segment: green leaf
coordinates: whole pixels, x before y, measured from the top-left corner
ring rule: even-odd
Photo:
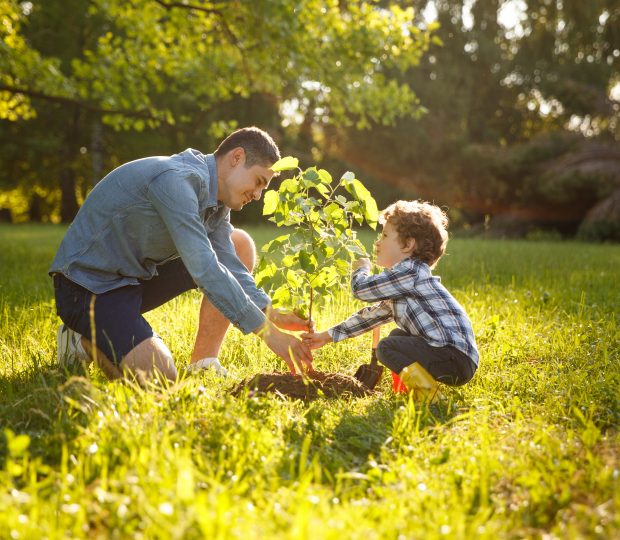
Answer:
[[[303,186],[308,188],[315,187],[320,183],[320,178],[318,173],[315,168],[311,168],[304,171],[304,172],[301,178],[301,183]]]
[[[255,280],[258,287],[262,287],[268,285],[271,281],[277,271],[277,266],[273,263],[266,263],[264,258],[259,265],[258,270],[255,275]]]
[[[350,264],[348,262],[341,259],[337,259],[334,261],[334,265],[336,269],[336,270],[341,276],[345,276],[349,275],[351,268]]]
[[[286,278],[289,285],[291,287],[295,289],[302,287],[303,283],[302,279],[292,270],[290,268],[286,273]]]
[[[301,251],[299,254],[299,261],[301,266],[304,271],[312,273],[316,270],[317,265],[317,261],[314,255],[310,254],[306,251]]]
[[[15,436],[11,430],[5,429],[5,435],[7,439],[8,445],[9,455],[12,457],[19,457],[23,455],[29,447],[30,443],[30,437],[25,434]]]
[[[270,215],[274,213],[277,207],[279,200],[278,192],[274,190],[270,190],[265,193],[264,198],[263,215]]]
[[[283,285],[276,289],[271,296],[272,302],[273,307],[288,307],[291,300],[291,295],[287,285]]]
[[[352,180],[344,182],[343,185],[347,191],[353,195],[357,201],[363,202],[369,197],[371,197],[370,193],[360,181],[356,179],[352,179]]]
[[[320,181],[324,184],[331,184],[333,180],[332,177],[328,171],[324,169],[319,169],[318,172],[319,177]]]
[[[370,196],[364,202],[364,216],[369,226],[374,230],[375,230],[377,226],[379,213],[375,199]]]
[[[315,188],[322,196],[327,198],[328,197],[330,192],[328,187],[324,184],[320,183],[315,186]]]
[[[320,176],[315,167],[307,169],[303,174],[304,179],[314,183],[320,180]]]
[[[275,163],[271,166],[271,170],[275,172],[279,172],[298,168],[299,160],[291,156],[287,156],[282,158]]]
[[[281,245],[288,240],[290,235],[286,234],[287,235],[282,235],[272,240],[266,244],[261,248],[261,252],[266,253],[272,253],[280,249]]]
[[[297,260],[298,259],[296,255],[286,255],[282,260],[282,264],[284,267],[289,268],[293,266]]]
[[[349,244],[348,247],[349,251],[356,255],[363,257],[368,257],[368,253],[366,251],[364,247],[359,240],[355,240]]]
[[[297,177],[284,180],[281,184],[278,191],[281,193],[296,193],[299,183]]]

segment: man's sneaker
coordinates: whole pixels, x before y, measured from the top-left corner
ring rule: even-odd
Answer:
[[[83,348],[80,342],[81,335],[67,327],[63,323],[59,328],[57,334],[57,357],[59,367],[73,370],[80,366],[88,366],[92,361]]]
[[[228,377],[228,371],[222,366],[217,358],[205,358],[194,363],[189,364],[186,371],[193,372],[197,372],[201,370],[214,369],[216,374],[221,377]]]

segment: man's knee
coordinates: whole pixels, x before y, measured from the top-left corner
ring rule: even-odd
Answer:
[[[150,380],[158,376],[163,376],[173,382],[177,377],[177,370],[171,353],[168,348],[160,338],[156,337],[152,337],[145,340],[138,345],[122,358],[121,365],[122,370],[140,379],[143,378]]]
[[[235,228],[231,234],[231,239],[235,248],[237,255],[249,271],[252,272],[256,262],[256,249],[255,244],[251,236],[245,230]]]

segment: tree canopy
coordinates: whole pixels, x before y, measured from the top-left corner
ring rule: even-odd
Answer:
[[[362,2],[266,0],[228,2],[141,0],[130,2],[107,0],[33,1],[1,0],[0,119],[21,123],[17,130],[2,123],[11,140],[26,133],[25,121],[32,121],[53,109],[59,115],[45,119],[61,137],[67,169],[74,174],[79,167],[80,150],[91,148],[93,127],[101,123],[116,130],[193,132],[198,125],[201,145],[211,145],[239,121],[226,105],[257,95],[300,116],[311,110],[316,122],[368,126],[371,122],[385,125],[402,116],[416,114],[418,101],[411,87],[394,79],[389,73],[406,71],[417,64],[430,44],[431,32],[413,24],[414,10],[393,6],[378,8],[375,2]],[[4,159],[21,162],[21,169],[29,169],[32,155],[25,161],[7,151]],[[14,172],[1,180],[5,187],[19,181]],[[67,199],[68,211],[62,217],[69,220],[77,205]],[[63,188],[63,192],[73,190],[70,181]]]
[[[48,215],[60,206],[60,218],[70,221],[89,187],[106,171],[128,159],[154,154],[169,154],[191,145],[208,152],[235,126],[257,124],[274,134],[284,152],[298,155],[306,164],[351,169],[383,186],[377,198],[382,205],[389,196],[423,197],[451,207],[453,216],[466,222],[503,216],[574,229],[590,208],[620,188],[620,72],[620,8],[614,0],[512,0],[306,1],[274,0],[208,2],[201,0],[61,0],[34,1],[0,0],[0,192],[17,188],[31,198],[31,218]]]

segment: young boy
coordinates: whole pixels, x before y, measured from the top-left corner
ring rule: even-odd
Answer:
[[[440,208],[427,202],[415,201],[397,201],[381,213],[380,221],[383,225],[382,234],[375,244],[377,264],[386,270],[376,275],[371,274],[371,262],[367,259],[360,259],[353,264],[352,287],[354,297],[374,304],[352,315],[348,319],[324,332],[304,334],[304,339],[313,349],[359,335],[393,320],[399,327],[379,342],[376,352],[379,361],[399,375],[406,387],[420,398],[433,397],[439,382],[454,386],[462,385],[471,380],[478,366],[479,357],[471,324],[463,308],[430,271],[444,254],[448,239],[446,215]]]

